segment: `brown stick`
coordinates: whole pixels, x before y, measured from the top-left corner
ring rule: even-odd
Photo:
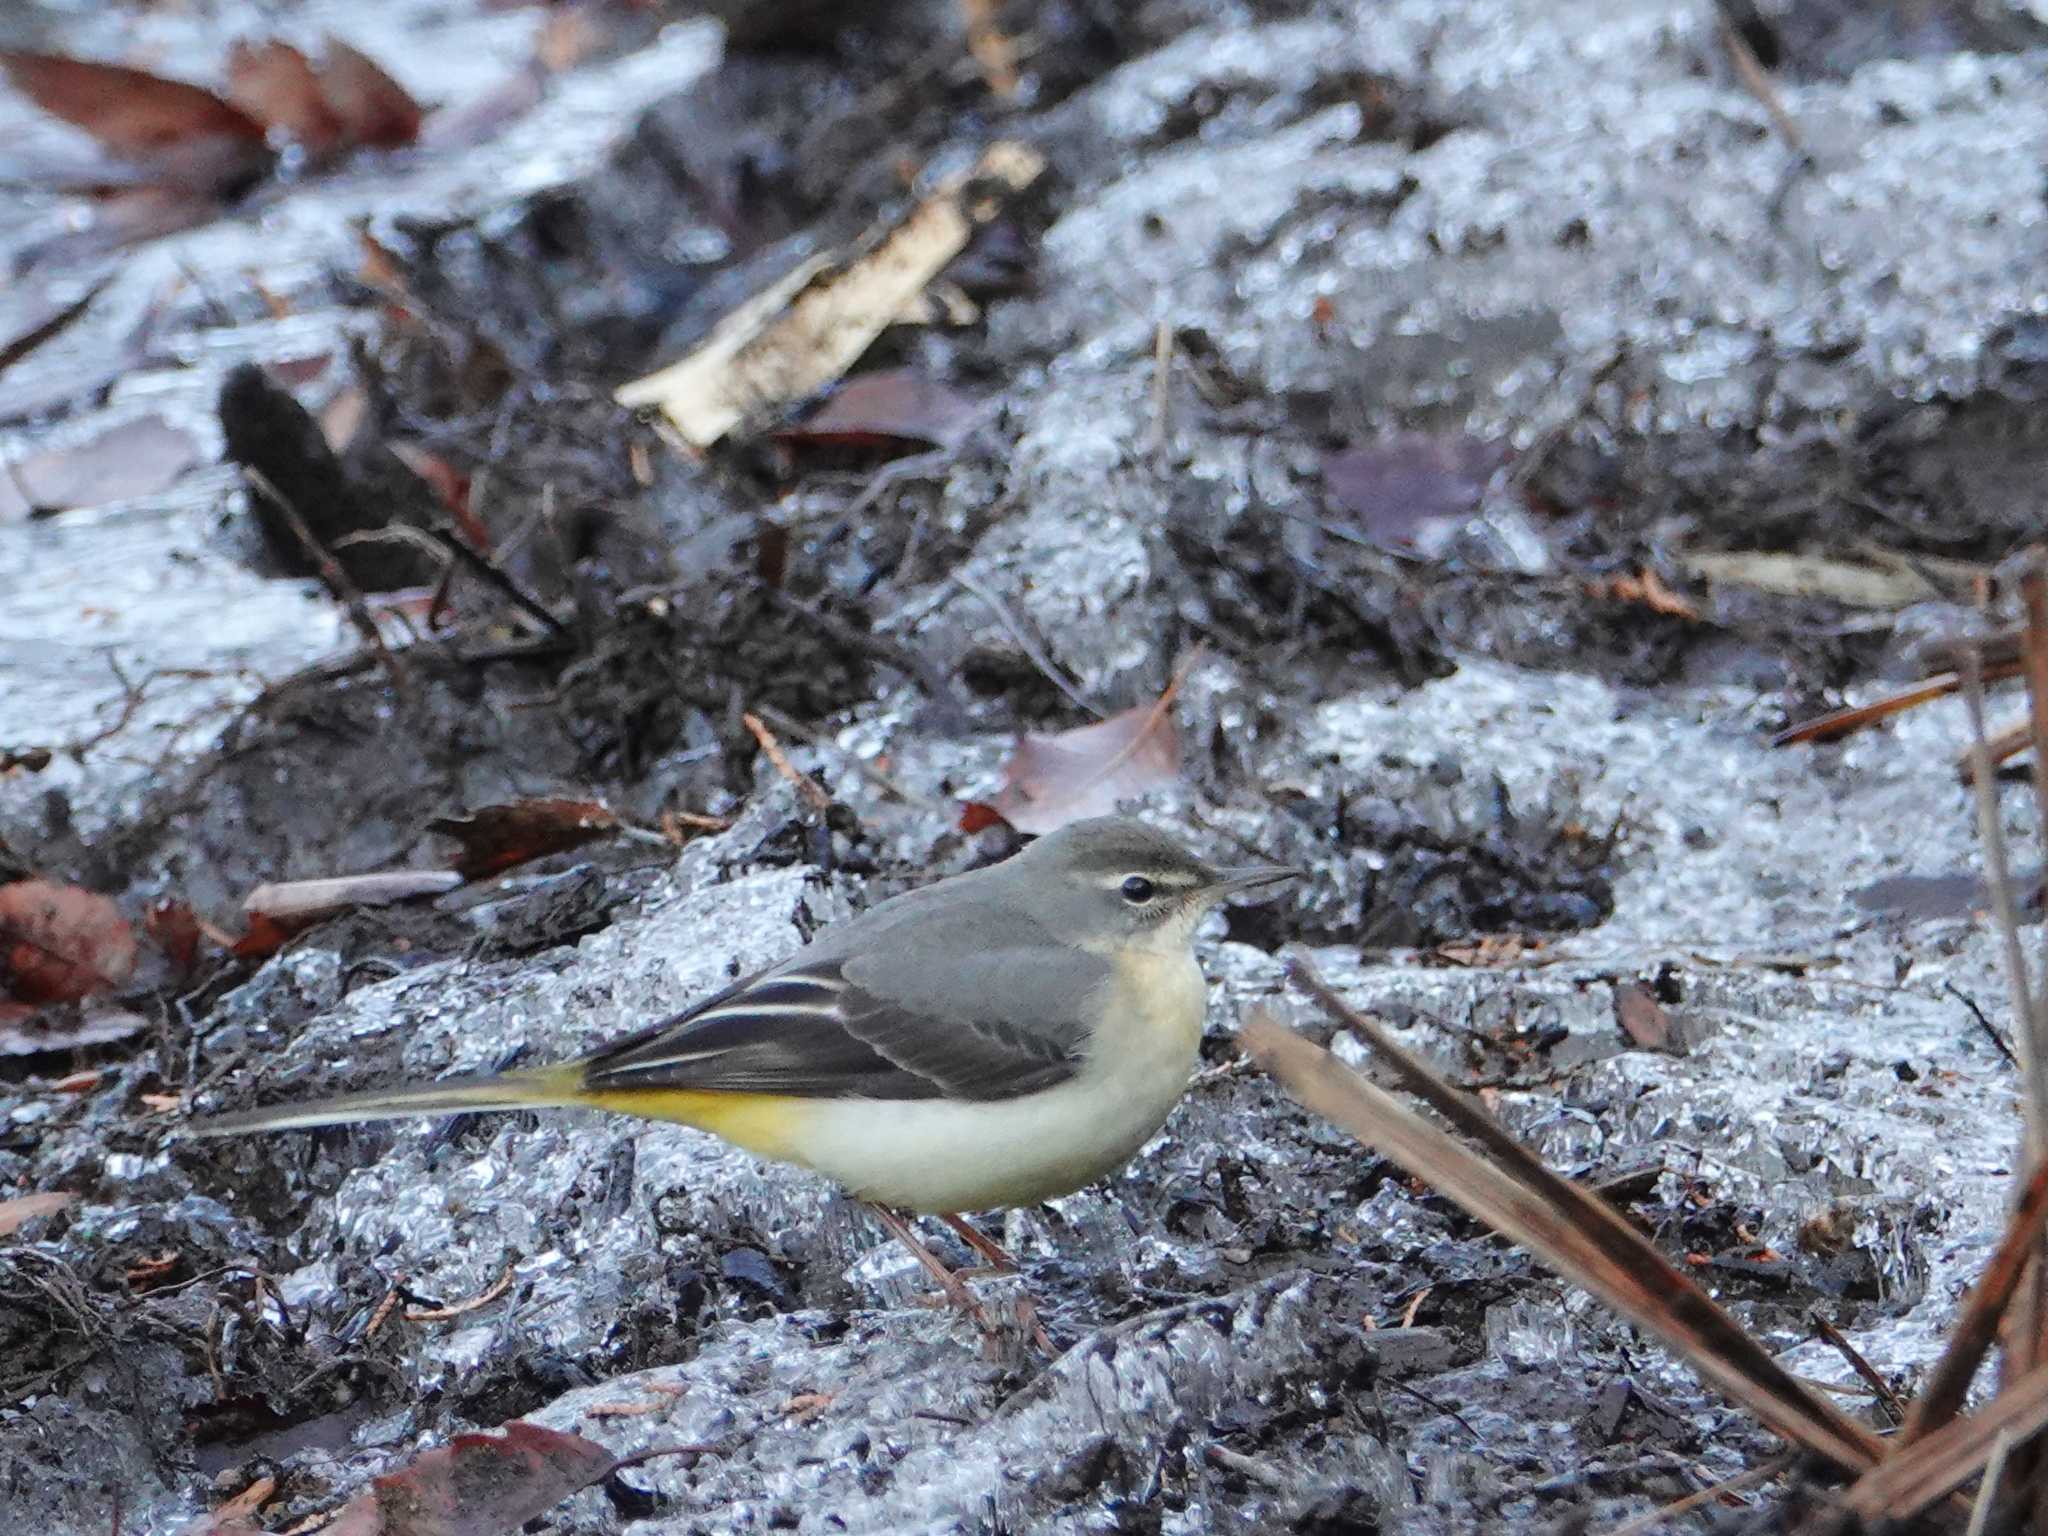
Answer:
[[[1824,1340],[1837,1351],[1882,1403],[1895,1425],[1904,1421],[1906,1408],[1888,1382],[1829,1320],[1815,1310],[1809,1317]]]
[[[829,812],[833,803],[829,794],[813,779],[794,767],[777,739],[755,714],[744,713],[741,721],[752,734],[777,770],[794,785],[800,798],[821,817]]]

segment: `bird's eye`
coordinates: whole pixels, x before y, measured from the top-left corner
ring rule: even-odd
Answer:
[[[1142,875],[1131,875],[1123,880],[1120,888],[1123,898],[1133,904],[1143,904],[1152,900],[1156,893],[1155,883]]]

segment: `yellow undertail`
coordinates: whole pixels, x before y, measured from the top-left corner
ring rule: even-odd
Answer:
[[[571,1063],[554,1067],[396,1087],[301,1104],[283,1104],[188,1121],[183,1130],[193,1136],[216,1136],[386,1119],[539,1107],[586,1107],[679,1123],[714,1134],[753,1154],[779,1160],[802,1162],[795,1145],[807,1101],[797,1097],[740,1092],[670,1089],[592,1091],[584,1086],[581,1066]]]

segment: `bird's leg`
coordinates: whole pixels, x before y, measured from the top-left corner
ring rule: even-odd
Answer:
[[[1011,1254],[958,1213],[941,1213],[941,1220],[974,1251],[986,1260],[999,1274],[1018,1274],[1021,1268]],[[1050,1359],[1058,1354],[1040,1319],[1027,1287],[1019,1292],[1016,1301],[1017,1318],[1041,1351]]]
[[[984,1259],[999,1273],[1014,1273],[1020,1270],[1016,1260],[999,1244],[989,1237],[958,1213],[942,1213],[940,1219],[970,1248]]]
[[[955,1273],[919,1239],[906,1219],[888,1206],[873,1202],[863,1202],[892,1234],[911,1252],[918,1262],[937,1283],[952,1304],[964,1312],[987,1334],[993,1336],[996,1330],[986,1311]]]

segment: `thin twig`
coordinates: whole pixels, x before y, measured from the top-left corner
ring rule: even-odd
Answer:
[[[942,809],[939,801],[906,787],[857,753],[841,746],[825,733],[802,724],[770,706],[758,704],[754,712],[757,716],[783,735],[793,736],[821,749],[834,751],[845,758],[858,772],[886,794],[904,803],[935,810]]]
[[[1985,1469],[1965,1536],[1982,1536],[1995,1503],[1996,1494],[2012,1444],[2011,1431],[2001,1430],[1995,1441]]]
[[[382,661],[396,688],[410,692],[410,675],[396,654],[389,648],[368,609],[363,595],[290,501],[259,470],[245,465],[242,470],[248,482],[278,510],[315,566],[324,585],[343,606],[355,626]]]
[[[2000,935],[2016,1019],[2025,1024],[2034,1017],[2031,985],[2019,939],[2014,899],[1996,789],[1991,773],[1985,726],[1984,695],[1981,661],[1973,651],[1964,657],[1965,695],[1972,733],[1973,787],[1993,909]],[[2014,1040],[2024,1077],[2030,1086],[2036,1081],[2042,1065],[2034,1059],[2031,1028],[2015,1029]]]
[[[2020,581],[2027,621],[2022,640],[2022,662],[2029,700],[2028,725],[2034,754],[2032,779],[2037,810],[2037,837],[2048,845],[2048,580],[2037,559]],[[2030,1158],[2048,1152],[2048,1005],[2048,993],[2035,998],[2035,1009],[2022,1017],[2031,1037],[2026,1115]],[[2044,932],[2044,956],[2048,956],[2048,932]]]
[[[1718,29],[1737,75],[1744,86],[1764,108],[1787,145],[1803,160],[1808,154],[1800,129],[1747,41],[1723,12],[1718,17]]]
[[[1098,719],[1105,718],[1105,712],[1089,701],[1074,683],[1061,672],[1002,600],[963,571],[956,569],[951,574],[953,582],[989,607],[1003,628],[1018,645],[1028,659],[1074,704]]]
[[[2029,560],[2019,582],[2025,618],[2021,639],[2021,661],[2028,694],[2028,725],[2033,750],[2032,777],[2036,803],[2036,837],[2043,846],[2048,846],[2048,582],[2038,550]],[[2048,1238],[2037,1237],[2033,1245],[2034,1261],[2009,1311],[2007,1352],[2002,1363],[2002,1382],[2008,1385],[2048,1357]],[[2048,1155],[2048,993],[2036,993],[2035,1008],[2016,1025],[2028,1039],[2024,1138],[2030,1165]],[[2013,1456],[2014,1485],[2025,1488],[2037,1485],[2044,1462],[2042,1446],[2019,1446]],[[2034,1508],[2032,1524],[2036,1536],[2048,1536],[2048,1500]],[[2044,938],[2044,955],[2048,955],[2048,938]]]
[[[1992,1023],[1980,1005],[1951,982],[1943,982],[1944,989],[1963,1003],[1997,1050],[2009,1065],[2018,1071],[2020,1063],[2010,1046]]]
[[[1154,345],[1152,392],[1151,450],[1156,455],[1163,455],[1170,439],[1171,425],[1170,412],[1171,398],[1170,385],[1174,343],[1173,329],[1164,318],[1157,322]]]
[[[756,714],[742,714],[742,722],[753,735],[774,766],[795,788],[800,798],[821,817],[829,812],[833,803],[830,795],[813,779],[796,768],[789,760],[779,741]]]
[[[1883,1404],[1894,1425],[1902,1423],[1906,1416],[1906,1407],[1886,1380],[1837,1328],[1817,1310],[1810,1313],[1810,1319],[1824,1340],[1839,1353],[1852,1369],[1872,1390]]]
[[[510,1288],[515,1277],[516,1267],[509,1262],[500,1278],[487,1291],[464,1301],[440,1307],[421,1309],[409,1309],[402,1315],[405,1321],[414,1323],[446,1320],[473,1312],[503,1296]]]
[[[1795,1458],[1791,1453],[1783,1453],[1755,1467],[1717,1482],[1662,1507],[1631,1519],[1606,1536],[1641,1536],[1669,1520],[1676,1519],[1720,1497],[1742,1491],[1769,1481],[1789,1470]]]
[[[869,656],[897,670],[918,683],[932,702],[944,711],[948,726],[964,726],[969,720],[968,710],[954,692],[946,672],[908,647],[850,623],[830,613],[799,600],[781,589],[763,584],[763,589],[771,605],[814,626],[844,648]]]
[[[567,634],[566,626],[535,597],[526,591],[506,572],[448,529],[434,525],[424,531],[474,574],[556,636]]]

